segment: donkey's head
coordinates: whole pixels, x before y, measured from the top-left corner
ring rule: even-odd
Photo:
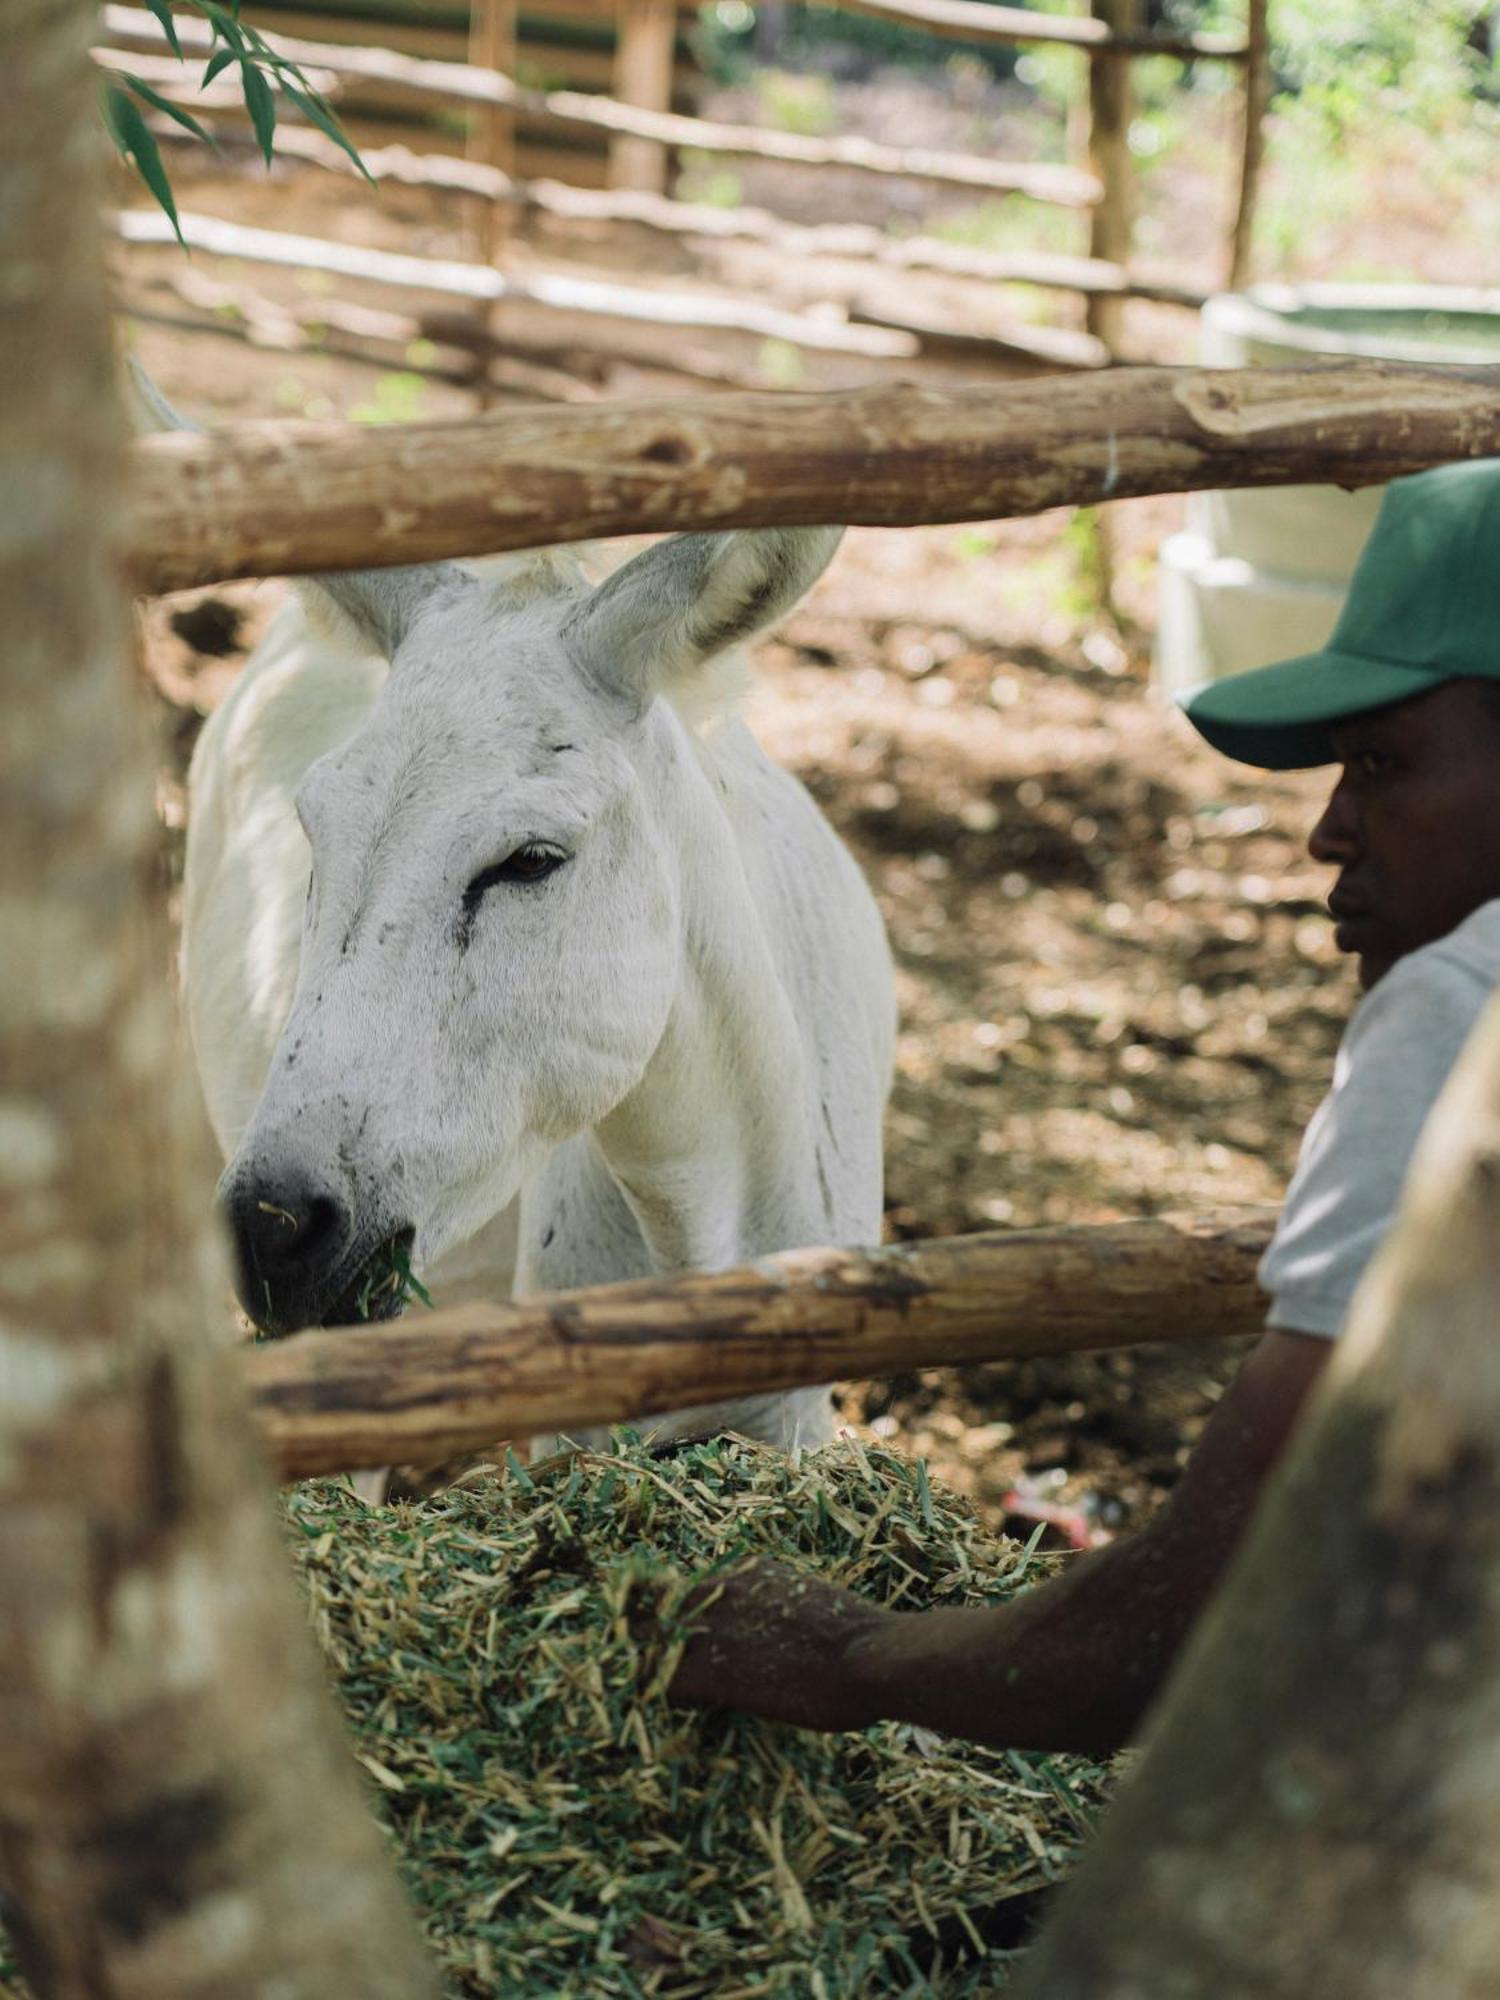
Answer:
[[[712,660],[789,609],[832,557],[837,529],[680,536],[646,550],[595,591],[545,558],[502,585],[447,564],[322,578],[315,587],[393,667],[384,691],[359,732],[311,768],[297,800],[312,863],[296,995],[255,1114],[221,1185],[245,1309],[269,1332],[398,1311],[404,1257],[421,1267],[501,1211],[550,1146],[601,1121],[640,1081],[673,1008],[683,963],[678,855],[693,767],[658,696],[689,696]]]

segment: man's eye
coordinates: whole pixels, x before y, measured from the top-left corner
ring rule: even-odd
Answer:
[[[1379,777],[1387,773],[1392,765],[1391,754],[1385,751],[1368,749],[1356,752],[1352,760],[1360,775],[1369,778]]]
[[[463,901],[466,910],[472,910],[487,891],[498,884],[529,885],[540,882],[571,859],[565,851],[546,842],[534,841],[523,844],[502,860],[479,872],[470,882],[464,892]]]

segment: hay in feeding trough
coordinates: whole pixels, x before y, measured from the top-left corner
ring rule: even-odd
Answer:
[[[659,1995],[664,2000],[851,2000],[863,1995],[996,1992],[1008,1957],[984,1940],[1015,1933],[1016,1901],[1064,1873],[1104,1797],[1104,1772],[1085,1759],[988,1752],[894,1725],[834,1738],[670,1706],[660,1692],[676,1658],[679,1609],[689,1575],[751,1554],[770,1554],[904,1608],[992,1603],[1038,1575],[1038,1559],[983,1530],[965,1503],[930,1486],[924,1466],[848,1442],[793,1463],[764,1447],[721,1438],[659,1459],[638,1442],[469,1478],[433,1499],[369,1510],[339,1480],[307,1483],[283,1503],[316,1629],[450,1992],[468,1999]]]

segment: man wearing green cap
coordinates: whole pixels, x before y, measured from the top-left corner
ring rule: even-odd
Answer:
[[[1323,1366],[1363,1271],[1394,1216],[1410,1156],[1425,1119],[1480,1012],[1500,984],[1500,459],[1446,467],[1392,484],[1326,650],[1209,685],[1186,698],[1185,714],[1225,754],[1268,769],[1339,766],[1331,797],[1309,840],[1313,857],[1338,871],[1329,901],[1340,949],[1357,955],[1364,994],[1339,1049],[1332,1088],[1309,1128],[1276,1234],[1259,1273],[1270,1300],[1266,1331],[1217,1406],[1177,1490],[1144,1530],[1092,1553],[1005,1606],[973,1611],[893,1612],[763,1561],[716,1582],[671,1691],[685,1701],[729,1705],[817,1729],[845,1729],[893,1718],[1004,1746],[1103,1752],[1127,1740],[1229,1562]]]

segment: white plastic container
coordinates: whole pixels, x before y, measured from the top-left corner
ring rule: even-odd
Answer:
[[[1189,500],[1188,530],[1162,547],[1156,669],[1158,684],[1169,694],[1253,666],[1319,648],[1332,632],[1348,581],[1378,511],[1382,488],[1346,492],[1330,485],[1202,492]],[[1200,358],[1205,366],[1289,365],[1312,359],[1363,357],[1459,365],[1500,364],[1500,292],[1441,287],[1307,285],[1266,285],[1209,299],[1201,312]]]

